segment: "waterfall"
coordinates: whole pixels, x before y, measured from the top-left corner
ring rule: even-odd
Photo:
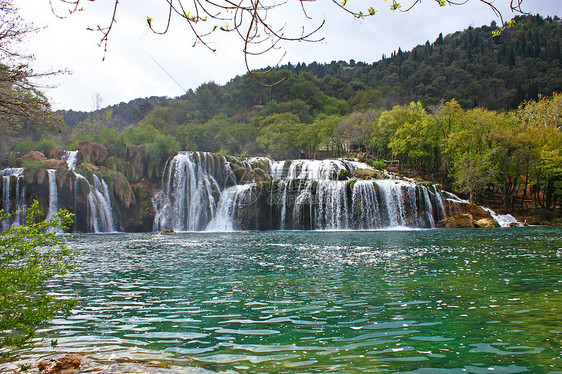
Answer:
[[[111,201],[109,195],[108,187],[105,181],[94,174],[93,176],[94,182],[94,186],[90,185],[90,192],[88,195],[88,201],[90,212],[90,226],[93,232],[97,233],[102,232],[114,232],[116,231],[114,223],[111,205]]]
[[[15,213],[12,219],[7,218],[2,221],[2,228],[6,229],[12,225],[19,226],[22,222],[22,220],[25,215],[24,211],[26,207],[25,202],[25,186],[22,185],[21,181],[23,177],[24,168],[9,168],[0,170],[0,175],[2,175],[3,184],[2,185],[2,194],[3,204],[2,208],[5,214],[10,213],[11,181],[12,177],[16,178],[15,199],[16,204],[15,209]]]
[[[227,184],[236,182],[236,178],[232,167],[225,157],[202,152],[180,152],[168,163],[163,178],[163,188],[153,197],[153,204],[156,211],[154,226],[155,231],[167,229],[178,231],[203,231],[215,216],[220,197]]]
[[[315,229],[349,229],[349,216],[347,196],[346,192],[347,188],[347,184],[340,181],[323,180],[318,181],[315,202]]]
[[[420,187],[420,188],[422,192],[425,205],[426,209],[425,208],[426,215],[431,226],[435,226],[435,224],[433,216],[433,209],[431,201],[427,187],[423,186]]]
[[[405,217],[403,201],[404,201],[401,187],[404,182],[392,180],[381,180],[375,182],[380,189],[383,201],[386,207],[386,214],[389,222],[388,227],[395,227],[406,226],[405,221]]]
[[[299,159],[290,161],[270,161],[270,173],[274,180],[289,179],[303,179],[326,180],[337,180],[340,171],[344,170],[353,173],[354,170],[360,168],[370,168],[367,164],[343,159],[329,160],[314,160]]]
[[[91,184],[85,177],[78,173],[74,172],[76,176],[75,191],[77,191],[78,179],[84,180],[89,186],[90,190],[87,197],[88,207],[88,224],[91,231],[95,233],[110,232],[116,232],[113,216],[111,201],[107,184],[103,178],[101,180],[97,175],[93,174],[94,185]]]
[[[438,220],[440,220],[446,218],[446,214],[444,205],[442,197],[440,192],[438,192],[436,187],[434,184],[433,189],[433,191],[437,201],[437,205],[439,210]]]
[[[399,179],[388,173],[386,177],[395,179],[362,180],[346,179],[357,169],[373,169],[367,164],[352,160],[341,159],[331,160],[298,160],[274,161],[267,158],[241,159],[225,157],[204,152],[181,152],[168,161],[163,174],[162,189],[152,197],[155,210],[154,230],[197,231],[207,230],[215,231],[243,230],[248,228],[339,230],[353,229],[416,228],[431,228],[446,214],[441,193],[436,187],[421,186],[411,180]],[[272,181],[254,182],[255,175],[251,178],[241,176],[258,168],[269,171]]]
[[[378,189],[376,184],[371,181],[356,181],[353,186],[352,201],[352,215],[355,222],[357,222],[356,227],[358,229],[372,229],[382,227],[381,213]]]
[[[238,217],[240,219],[240,214],[251,198],[251,193],[256,184],[248,184],[244,185],[235,185],[224,190],[220,195],[216,214],[209,223],[206,228],[206,231],[231,231],[239,228],[239,224],[236,223]]]
[[[48,219],[57,213],[58,209],[58,191],[57,187],[56,174],[54,169],[48,169],[49,187],[49,206],[48,213],[46,218]]]
[[[62,159],[67,161],[67,165],[69,170],[75,170],[77,164],[78,150],[74,151],[66,151],[62,158]]]

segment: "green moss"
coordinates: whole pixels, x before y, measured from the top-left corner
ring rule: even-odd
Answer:
[[[48,169],[48,165],[42,161],[37,160],[29,158],[22,160],[22,167],[26,169],[26,172],[32,173],[36,173],[37,171],[44,170]]]
[[[348,170],[342,169],[341,169],[338,174],[338,180],[346,180],[351,178],[352,176],[352,175]]]

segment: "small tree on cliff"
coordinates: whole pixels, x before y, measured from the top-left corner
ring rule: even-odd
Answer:
[[[61,311],[68,311],[76,302],[72,300],[57,300],[45,290],[44,286],[46,281],[56,275],[64,274],[72,267],[71,260],[71,252],[62,242],[61,236],[56,234],[55,230],[66,230],[72,225],[72,214],[62,210],[51,218],[44,220],[37,220],[42,213],[38,207],[38,202],[34,201],[28,209],[25,224],[15,227],[11,227],[0,234],[0,356],[12,356],[14,351],[10,348],[21,348],[25,347],[36,331],[37,326],[52,319]],[[9,218],[4,212],[0,210],[0,220]]]

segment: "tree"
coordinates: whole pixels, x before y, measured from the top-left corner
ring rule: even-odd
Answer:
[[[68,230],[72,223],[72,215],[67,211],[61,211],[49,219],[39,221],[40,212],[37,200],[28,208],[25,224],[15,227],[13,226],[0,234],[0,355],[9,356],[14,353],[8,348],[15,347],[21,348],[25,347],[36,331],[37,326],[53,318],[61,311],[67,311],[77,303],[72,300],[57,300],[44,289],[45,282],[53,276],[63,274],[73,267],[71,263],[71,251],[63,244],[61,236],[57,234],[55,230]],[[0,219],[4,219],[7,215],[0,210]]]
[[[538,101],[531,101],[521,105],[516,114],[523,128],[519,135],[526,140],[525,154],[526,158],[526,182],[530,183],[536,204],[544,208],[553,209],[562,201],[562,112],[562,94],[558,93],[549,98],[541,96]]]
[[[38,30],[31,25],[26,23],[18,16],[15,8],[10,0],[0,0],[0,123],[13,122],[14,117],[27,120],[37,125],[47,125],[51,127],[57,127],[61,125],[60,118],[52,113],[49,102],[34,82],[39,78],[61,73],[61,71],[40,73],[36,72],[30,67],[30,63],[33,59],[33,55],[22,53],[20,45],[27,37]]]
[[[257,141],[261,148],[267,151],[274,153],[276,157],[294,157],[304,150],[304,145],[300,143],[299,134],[303,126],[297,116],[291,113],[271,114],[262,120]]]
[[[388,145],[394,154],[398,156],[402,164],[408,165],[420,171],[430,172],[434,171],[438,168],[440,159],[439,146],[441,139],[439,129],[435,121],[430,118],[420,102],[415,103],[411,102],[407,108],[408,114],[403,123],[397,128]]]

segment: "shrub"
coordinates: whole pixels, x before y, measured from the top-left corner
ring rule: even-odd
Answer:
[[[26,346],[35,333],[37,326],[50,320],[56,316],[59,311],[68,311],[77,303],[72,300],[56,300],[53,296],[48,294],[43,287],[46,280],[56,275],[65,273],[74,266],[70,263],[72,253],[62,242],[61,236],[55,233],[55,229],[66,230],[72,225],[72,214],[67,211],[61,211],[48,220],[38,220],[42,213],[39,209],[38,202],[34,201],[28,209],[25,224],[15,227],[11,227],[0,234],[0,355],[5,357],[14,355],[14,351],[9,348],[22,348]],[[0,211],[0,220],[8,216]]]

